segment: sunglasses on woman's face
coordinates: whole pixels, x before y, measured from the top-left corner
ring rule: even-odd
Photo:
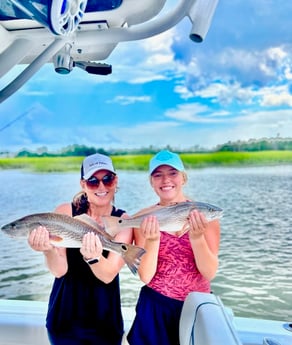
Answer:
[[[115,180],[116,175],[114,174],[106,174],[100,179],[96,178],[98,177],[93,176],[86,180],[85,181],[86,183],[89,188],[95,188],[99,187],[101,181],[105,187],[106,186],[111,187],[113,184]]]

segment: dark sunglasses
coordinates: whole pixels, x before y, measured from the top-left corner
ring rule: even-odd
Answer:
[[[108,186],[108,187],[112,186],[115,180],[116,175],[114,174],[106,174],[100,179],[96,178],[98,177],[93,176],[86,180],[85,181],[88,187],[97,188],[100,184],[100,182],[102,182],[104,186]]]

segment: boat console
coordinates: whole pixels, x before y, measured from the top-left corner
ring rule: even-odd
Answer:
[[[180,345],[218,345],[222,344],[235,345],[243,345],[233,324],[232,321],[233,316],[231,311],[224,307],[220,299],[214,294],[195,292],[189,294],[185,301],[182,312],[180,323]]]
[[[292,333],[287,326],[288,324],[280,321],[235,317],[231,309],[225,307],[219,297],[213,294],[196,292],[191,292],[185,300],[181,316],[180,325],[180,345],[273,345],[292,345]]]

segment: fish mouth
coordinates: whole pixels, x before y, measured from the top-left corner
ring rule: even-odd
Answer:
[[[221,219],[223,216],[223,210],[218,211],[214,212],[213,217],[212,215],[212,219],[217,219],[215,218]]]

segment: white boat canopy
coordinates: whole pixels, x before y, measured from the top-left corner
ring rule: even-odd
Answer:
[[[107,64],[98,62],[106,59],[120,42],[139,40],[157,35],[173,27],[186,17],[191,21],[192,27],[188,37],[195,42],[202,42],[205,38],[210,26],[218,1],[214,0],[150,0],[138,1],[134,0],[25,0],[2,0],[0,4],[0,79],[14,67],[19,64],[24,64],[28,65],[15,79],[0,91],[0,103],[14,93],[46,63],[54,63],[55,71],[62,74],[70,73],[75,66],[93,74],[111,74],[111,66]]]

